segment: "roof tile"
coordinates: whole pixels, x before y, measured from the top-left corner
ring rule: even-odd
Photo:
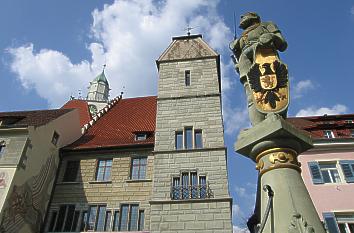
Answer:
[[[125,99],[121,99],[106,113],[95,122],[80,139],[65,148],[66,149],[71,149],[75,150],[95,148],[128,146],[137,145],[152,145],[154,142],[154,134],[156,122],[156,104],[157,100],[155,95],[148,97],[142,97]],[[146,140],[138,141],[135,140],[135,132],[148,132],[149,134]]]
[[[78,109],[79,113],[80,121],[80,125],[81,127],[87,123],[91,120],[91,115],[90,115],[87,102],[84,100],[71,100],[69,101],[60,108],[63,109]]]

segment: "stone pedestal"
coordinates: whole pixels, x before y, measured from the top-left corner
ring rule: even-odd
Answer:
[[[265,233],[308,232],[325,233],[325,231],[306,188],[301,177],[301,166],[296,159],[298,155],[312,147],[312,140],[306,133],[297,129],[278,115],[274,114],[269,114],[265,120],[252,128],[241,132],[235,145],[235,151],[251,159],[256,162],[256,169],[259,170],[259,185],[263,187],[268,184],[274,192],[273,200],[268,217],[263,232]],[[267,203],[269,198],[267,192],[258,189],[257,198],[261,198],[258,207],[259,218],[261,224],[265,215]]]

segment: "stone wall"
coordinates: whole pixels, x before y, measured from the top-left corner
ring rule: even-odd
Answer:
[[[153,167],[153,162],[154,158],[151,153],[151,149],[137,150],[125,151],[115,150],[103,152],[89,152],[77,154],[66,154],[62,161],[51,205],[52,210],[58,209],[61,204],[76,204],[76,210],[87,211],[90,205],[101,204],[107,204],[107,210],[119,210],[121,204],[139,204],[139,209],[144,210],[145,216],[145,222],[144,229],[148,230],[150,221],[150,206],[149,201],[151,198]],[[131,159],[137,157],[147,157],[147,162],[146,179],[142,180],[130,180],[131,164]],[[112,157],[111,181],[104,181],[100,182],[94,180],[97,168],[96,164],[98,159],[108,159]],[[62,182],[68,160],[80,160],[80,169],[78,173],[77,182]]]
[[[224,147],[223,128],[223,123],[220,108],[221,104],[219,95],[204,97],[206,96],[177,99],[166,99],[158,100],[156,129],[155,138],[155,151],[166,151],[175,150],[175,132],[184,129],[184,127],[191,127],[202,130],[203,138],[203,148],[215,148]]]
[[[201,202],[197,200],[192,200],[180,202],[152,202],[151,211],[151,233],[155,232],[168,233],[195,233],[199,232],[208,233],[230,233],[232,229],[230,220],[231,216],[230,211],[230,203],[228,199],[223,200],[205,200]]]
[[[217,62],[215,58],[206,58],[208,59],[203,59],[173,62],[161,63],[159,71],[158,96],[159,98],[174,97],[211,94],[220,93],[219,88],[219,84],[217,66]],[[190,70],[191,82],[191,86],[185,86],[185,70]]]
[[[201,149],[196,151],[191,150],[177,153],[155,153],[155,168],[153,194],[153,200],[163,200],[170,199],[171,195],[172,177],[179,176],[182,171],[196,171],[198,175],[205,175],[214,198],[225,198],[229,197],[228,188],[227,171],[225,155],[226,153],[226,148],[219,148],[221,149],[205,150]]]
[[[150,228],[151,232],[162,232],[167,233],[178,232],[182,233],[207,232],[211,233],[232,232],[231,215],[232,200],[229,196],[226,159],[226,149],[224,143],[224,133],[221,109],[220,76],[217,56],[212,57],[194,58],[183,60],[165,60],[159,64],[159,77],[157,111],[154,156],[154,171],[153,190],[151,203],[151,219]],[[208,197],[194,196],[186,197],[176,200],[171,193],[174,177],[182,179],[180,175],[187,172],[196,172],[198,176],[206,177],[206,181],[210,191]],[[183,132],[183,137],[185,141],[185,133],[187,128],[192,128],[193,133],[197,130],[202,132],[202,148],[196,148],[195,145],[188,149],[186,147],[176,150],[176,131]],[[185,70],[190,70],[190,85],[185,84]],[[171,48],[176,55],[179,48]],[[190,51],[187,47],[179,51]],[[167,50],[165,57],[169,57]],[[182,46],[193,43],[186,43]]]

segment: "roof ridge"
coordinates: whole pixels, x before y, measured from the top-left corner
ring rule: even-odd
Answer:
[[[92,119],[81,128],[82,135],[84,135],[88,130],[90,128],[103,116],[114,106],[122,99],[122,95],[120,95],[116,97],[108,102],[106,106],[99,111]]]

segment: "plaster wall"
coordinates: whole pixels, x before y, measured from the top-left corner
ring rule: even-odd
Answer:
[[[15,174],[16,170],[26,146],[28,139],[28,133],[27,129],[24,128],[20,129],[0,129],[0,141],[5,141],[6,146],[4,151],[0,159],[0,213],[2,213],[3,206],[12,182],[14,174]]]
[[[20,143],[21,147],[25,144],[22,150],[18,150],[18,163],[12,165],[15,166],[12,178],[9,187],[4,206],[1,212],[1,227],[7,232],[39,232],[41,226],[44,218],[51,193],[54,179],[59,162],[58,149],[62,146],[66,145],[77,139],[81,134],[79,119],[77,110],[73,110],[52,121],[45,125],[37,127],[28,126],[28,136],[25,143]],[[53,145],[51,141],[55,130],[60,136],[57,145]]]
[[[334,152],[314,152],[301,154],[298,158],[300,163],[302,164],[302,174],[301,172],[302,177],[318,213],[318,214],[322,221],[323,219],[322,213],[327,212],[354,212],[354,201],[352,201],[354,196],[354,183],[346,183],[343,175],[340,171],[341,183],[322,184],[313,184],[309,167],[307,163],[313,161],[324,162],[344,160],[354,160],[354,151]],[[340,167],[339,163],[337,166]]]

